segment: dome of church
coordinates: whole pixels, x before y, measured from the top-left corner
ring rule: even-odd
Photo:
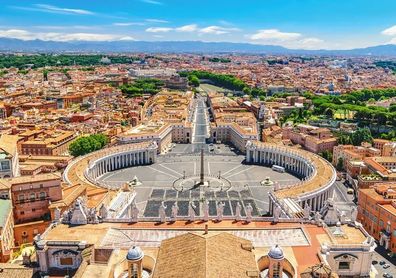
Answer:
[[[144,254],[140,247],[134,246],[128,250],[128,252],[126,258],[133,261],[139,260],[143,258]]]
[[[269,252],[268,255],[270,258],[277,259],[279,260],[284,258],[283,250],[277,245],[273,247],[272,247]]]

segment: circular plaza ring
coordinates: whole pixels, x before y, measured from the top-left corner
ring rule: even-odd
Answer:
[[[191,176],[187,176],[181,177],[177,179],[173,182],[173,188],[177,191],[181,192],[187,190],[201,189],[204,191],[215,191],[213,192],[222,191],[227,191],[232,187],[231,182],[227,179],[220,176],[208,175],[210,176],[204,175],[204,182],[201,182],[200,175],[193,175]]]

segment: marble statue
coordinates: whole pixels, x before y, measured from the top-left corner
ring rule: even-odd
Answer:
[[[166,211],[165,211],[167,207],[168,206],[165,206],[164,202],[162,202],[160,207],[159,208],[159,212],[160,222],[163,223],[166,221]]]
[[[354,205],[351,210],[351,220],[353,223],[356,222],[358,211],[356,207]]]
[[[314,219],[316,224],[319,224],[321,219],[321,214],[319,212],[315,212]]]
[[[130,207],[129,212],[129,218],[132,220],[130,221],[135,223],[139,221],[138,220],[139,212],[140,212],[135,202],[135,200]]]
[[[171,212],[171,217],[173,221],[175,221],[177,217],[179,209],[179,207],[178,207],[176,202],[172,205]]]
[[[98,216],[97,218],[97,213],[95,208],[91,208],[87,209],[87,222],[91,224],[95,224],[99,223]]]
[[[236,221],[240,221],[241,219],[241,210],[242,208],[239,202],[237,202],[235,210],[235,217]]]
[[[62,215],[62,223],[69,223],[70,219],[70,211],[66,210],[68,211],[64,211]]]
[[[88,223],[88,217],[87,213],[88,211],[81,197],[80,197],[75,201],[70,220],[70,224],[73,225],[84,225]]]
[[[278,222],[280,217],[281,211],[281,207],[280,209],[279,205],[275,205],[273,212],[273,214],[274,222]]]
[[[193,202],[189,202],[188,213],[189,221],[193,222],[195,219],[195,211],[196,207]]]
[[[54,211],[54,218],[55,222],[58,222],[60,220],[61,216],[61,212],[59,208],[57,206]]]
[[[99,210],[99,214],[102,219],[106,219],[108,216],[108,211],[105,205],[103,204],[102,204]]]
[[[217,208],[217,221],[222,221],[223,219],[224,211],[225,203],[223,202],[219,202]]]
[[[209,201],[204,201],[203,205],[203,209],[204,221],[208,221],[209,219]]]
[[[245,210],[246,212],[246,222],[251,222],[252,220],[252,216],[253,208],[251,204],[249,202],[248,205],[247,205]]]
[[[309,219],[311,211],[311,209],[309,205],[307,204],[304,208],[304,217],[305,219]]]

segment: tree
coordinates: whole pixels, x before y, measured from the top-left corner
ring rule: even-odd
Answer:
[[[200,84],[199,78],[195,75],[191,75],[188,77],[189,83],[190,85],[194,87],[198,87]]]
[[[324,151],[321,153],[320,154],[323,158],[330,162],[332,162],[332,158],[333,156],[332,152],[331,152],[327,150],[325,151]]]
[[[356,130],[351,136],[351,140],[353,145],[357,146],[361,145],[362,142],[365,142],[372,143],[373,139],[372,135],[369,129],[367,128],[363,128]]]
[[[95,151],[103,148],[109,141],[108,137],[106,135],[102,134],[94,134],[89,136],[83,137],[81,137],[72,142],[69,147],[69,151],[71,155],[76,156],[84,155],[93,151]]]
[[[338,160],[336,167],[336,168],[338,171],[342,171],[344,168],[344,161],[342,157],[341,156]]]

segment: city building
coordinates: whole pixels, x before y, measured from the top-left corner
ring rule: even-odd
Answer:
[[[42,219],[50,220],[50,215],[48,207],[50,203],[62,199],[61,178],[59,174],[50,173],[48,174],[43,174],[32,176],[24,176],[2,180],[2,184],[8,184],[8,187],[11,188],[11,197],[14,213],[15,223],[19,224],[20,223],[34,221]]]
[[[326,128],[320,128],[308,125],[299,124],[295,127],[287,127],[283,129],[282,134],[282,140],[290,140],[293,144],[297,144],[302,146],[307,150],[316,153],[320,153],[324,151],[332,151],[334,146],[337,144],[337,139],[333,137],[333,136],[330,130]]]
[[[248,141],[254,140],[258,140],[259,136],[257,128],[257,120],[253,113],[249,111],[246,107],[242,106],[235,101],[225,96],[221,93],[209,93],[207,99],[212,120],[210,127],[210,140],[216,143],[228,143],[234,145],[239,151],[244,152],[246,151],[245,147]]]
[[[10,135],[4,135],[6,134],[0,136],[0,178],[5,178],[16,177],[20,174],[19,163],[19,159],[17,145],[19,138],[18,136]]]
[[[358,219],[369,234],[379,241],[380,245],[394,254],[396,251],[396,197],[396,183],[378,183],[369,188],[363,188],[359,190],[358,205]]]
[[[0,262],[4,263],[8,261],[11,257],[13,250],[14,246],[14,222],[12,206],[11,200],[6,200],[0,199],[0,257]]]
[[[71,131],[64,131],[59,130],[55,131],[39,132],[34,138],[20,143],[21,154],[26,155],[33,155],[38,156],[42,155],[47,156],[58,155],[62,155],[68,152],[68,148],[71,143],[76,137],[75,132]]]

